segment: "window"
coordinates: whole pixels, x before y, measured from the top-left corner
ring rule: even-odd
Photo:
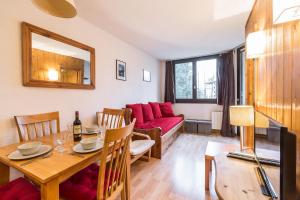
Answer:
[[[215,59],[211,59],[207,60],[197,61],[197,99],[216,99],[216,75],[217,71],[216,70],[217,60]]]
[[[177,100],[178,99],[193,99],[193,66],[192,62],[187,62],[189,63],[184,63],[176,64],[175,67],[176,78],[175,81],[176,89],[175,91]]]
[[[197,58],[178,61],[174,61],[175,83],[175,92],[176,102],[181,103],[216,103],[217,95],[217,57],[201,58]]]

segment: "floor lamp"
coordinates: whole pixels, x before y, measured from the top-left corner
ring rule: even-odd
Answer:
[[[254,126],[254,108],[253,106],[245,105],[239,105],[237,106],[230,106],[230,124],[235,126],[239,126],[241,127],[240,136],[240,150],[242,151],[250,148],[245,145],[245,137],[247,137],[249,141],[249,135],[245,135],[244,131],[244,127],[250,126]],[[250,138],[253,139],[254,142],[254,138]]]

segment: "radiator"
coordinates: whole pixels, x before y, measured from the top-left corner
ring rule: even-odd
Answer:
[[[217,111],[216,112],[212,112],[212,129],[215,130],[221,130],[222,118],[223,112]]]

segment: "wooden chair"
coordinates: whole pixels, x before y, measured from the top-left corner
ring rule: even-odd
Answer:
[[[135,123],[135,119],[132,123],[127,126],[121,128],[113,129],[107,129],[104,141],[104,146],[101,154],[100,161],[100,168],[98,165],[94,164],[88,167],[87,168],[71,177],[70,179],[63,183],[62,183],[60,188],[63,199],[70,200],[75,198],[73,197],[81,198],[87,200],[96,198],[90,194],[97,194],[97,200],[109,200],[116,199],[121,193],[121,199],[126,199],[126,193],[130,193],[130,182],[125,183],[127,175],[128,177],[130,173],[130,164],[129,145]],[[91,175],[96,173],[94,172],[98,172],[98,177]],[[91,185],[87,185],[86,183],[91,183]],[[98,178],[98,182],[94,180]],[[98,191],[95,193],[96,187]],[[92,184],[97,184],[97,188],[95,185]],[[125,187],[127,183],[128,187]],[[73,187],[68,187],[71,185]]]
[[[18,130],[19,138],[21,142],[28,140],[33,140],[38,137],[40,136],[44,136],[48,134],[51,134],[60,132],[59,112],[52,112],[50,113],[38,114],[34,115],[14,116],[15,120]],[[52,125],[55,121],[56,126]]]
[[[105,127],[103,128],[109,129],[118,128],[122,127],[124,118],[124,112],[126,112],[122,109],[115,109],[105,108],[104,107],[103,112],[98,112],[96,113],[97,117],[97,122],[98,126]]]
[[[149,161],[151,156],[151,149],[155,142],[154,140],[151,140],[150,136],[141,133],[133,132],[133,138],[134,136],[135,140],[131,141],[130,148],[131,159],[131,163],[132,163],[141,158],[147,161]]]
[[[134,132],[133,136],[136,140],[132,141],[130,145],[131,160],[131,164],[132,163],[140,158],[144,158],[148,161],[149,161],[151,154],[151,149],[152,147],[155,143],[155,141],[151,139],[148,135]],[[111,128],[117,128],[122,127],[123,122],[125,113],[125,109],[114,109],[104,108],[103,112],[98,112],[96,113],[98,126],[106,127]],[[143,155],[147,154],[147,156]]]

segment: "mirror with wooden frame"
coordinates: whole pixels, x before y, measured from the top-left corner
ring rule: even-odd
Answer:
[[[49,87],[62,88],[85,89],[95,89],[95,49],[93,48],[65,37],[38,27],[24,22],[22,24],[23,66],[23,85],[33,87]]]

